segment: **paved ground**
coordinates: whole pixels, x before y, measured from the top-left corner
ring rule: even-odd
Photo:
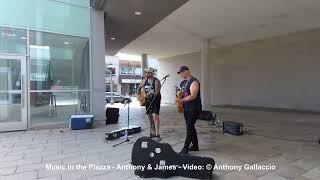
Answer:
[[[253,179],[264,180],[285,180],[289,179],[302,180],[320,180],[320,145],[315,142],[289,141],[283,139],[296,140],[317,140],[320,136],[320,116],[303,113],[271,112],[262,111],[242,110],[231,108],[213,108],[220,120],[233,120],[243,122],[248,133],[238,137],[222,133],[220,128],[211,126],[205,121],[197,121],[197,127],[201,151],[191,154],[213,157],[220,169],[214,171],[215,179],[222,180],[249,180]],[[122,140],[118,140],[106,142],[104,138],[105,131],[117,129],[124,126],[126,122],[127,109],[122,107],[119,124],[106,126],[101,123],[96,123],[96,128],[88,130],[74,131],[64,128],[18,132],[0,133],[0,179],[51,179],[90,179],[140,179],[130,170],[89,170],[85,168],[102,165],[117,166],[130,164],[132,144],[126,144],[113,148],[112,145]],[[182,115],[177,113],[174,106],[163,106],[161,116],[161,134],[164,142],[171,144],[176,151],[180,151],[184,141],[185,127]],[[147,121],[143,109],[136,107],[131,107],[131,124],[142,126],[143,131],[133,136],[133,140],[149,134]],[[244,170],[245,166],[254,164],[268,166],[275,166],[276,170]],[[230,168],[236,165],[242,166],[242,171],[222,169],[223,165]],[[65,167],[65,170],[49,170],[50,165],[54,166]],[[174,177],[169,179],[188,179],[180,177]]]

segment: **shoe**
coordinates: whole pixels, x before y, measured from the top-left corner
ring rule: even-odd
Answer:
[[[188,149],[187,148],[183,148],[179,153],[180,154],[188,154]]]
[[[197,146],[191,146],[189,149],[189,151],[199,151],[199,147]]]
[[[150,134],[150,138],[152,138],[156,137],[155,134]]]
[[[158,135],[159,136],[155,136],[154,139],[156,141],[161,141],[162,140],[160,136]]]

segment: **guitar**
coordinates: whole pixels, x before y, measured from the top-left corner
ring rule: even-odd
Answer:
[[[140,103],[140,106],[146,106],[148,98],[147,94],[145,93],[145,89],[143,88],[141,88],[141,90],[138,95],[137,99]]]
[[[182,99],[183,98],[183,94],[181,90],[176,90],[176,103],[177,101],[176,105],[177,103],[178,112],[181,113],[183,112],[183,103],[181,102],[179,103],[178,99]]]

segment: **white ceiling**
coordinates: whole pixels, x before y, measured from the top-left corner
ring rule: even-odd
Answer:
[[[312,29],[320,27],[320,0],[191,0],[178,9],[148,31],[126,46],[120,51],[121,53],[138,54],[147,54],[155,58],[162,58],[199,51],[201,39],[209,37],[212,41],[212,47],[216,47],[234,44],[241,42],[249,41],[306,30]]]

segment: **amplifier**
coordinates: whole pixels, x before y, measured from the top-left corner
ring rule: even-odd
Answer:
[[[107,107],[106,112],[106,125],[110,124],[114,124],[118,123],[119,115],[119,108],[113,108]]]
[[[241,123],[236,122],[232,121],[224,121],[223,124],[223,132],[239,136],[239,135],[243,135],[243,124]]]
[[[122,129],[109,132],[106,132],[105,137],[106,140],[111,140],[121,137],[125,135],[126,130],[128,130],[128,135],[130,135],[141,132],[141,127],[139,126],[131,126],[128,128],[122,128]]]

